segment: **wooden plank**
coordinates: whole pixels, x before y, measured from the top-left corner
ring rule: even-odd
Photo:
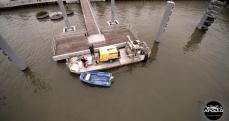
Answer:
[[[55,50],[55,55],[63,54],[77,51],[81,50],[88,46],[88,44],[87,37],[83,35],[77,35],[77,32],[71,32],[71,33],[70,35],[67,31],[67,33],[62,33],[61,35],[57,35],[55,38],[56,49]]]

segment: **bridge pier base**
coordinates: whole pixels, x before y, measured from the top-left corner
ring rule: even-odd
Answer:
[[[119,24],[118,20],[116,20],[115,11],[115,0],[111,0],[111,20],[107,22],[109,26]]]
[[[6,56],[7,56],[9,61],[13,62],[18,68],[18,69],[22,71],[26,70],[28,66],[27,66],[23,60],[19,58],[13,50],[8,44],[2,36],[0,34],[0,50],[2,50],[2,53]]]

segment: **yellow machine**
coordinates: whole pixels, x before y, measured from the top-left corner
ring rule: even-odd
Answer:
[[[107,46],[99,48],[99,60],[100,62],[111,61],[115,59],[119,58],[119,52],[116,46],[112,45],[111,46]]]

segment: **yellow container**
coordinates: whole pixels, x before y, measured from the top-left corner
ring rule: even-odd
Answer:
[[[119,57],[118,50],[116,46],[112,45],[111,46],[107,46],[99,48],[99,61],[102,62],[103,62],[115,59]]]

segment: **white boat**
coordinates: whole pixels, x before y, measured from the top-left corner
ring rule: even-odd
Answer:
[[[50,13],[50,15],[49,15],[51,20],[56,20],[64,18],[63,17],[62,12],[52,12],[54,13]]]
[[[150,55],[151,51],[150,50],[147,46],[145,42],[140,42],[139,40],[131,41],[127,42],[125,47],[119,48],[118,49],[119,53],[119,57],[111,61],[100,62],[98,63],[96,62],[98,59],[100,55],[98,49],[100,48],[95,48],[95,54],[93,57],[90,52],[89,54],[87,49],[83,55],[79,56],[75,56],[67,59],[66,62],[67,66],[70,70],[70,72],[78,74],[85,72],[97,70],[103,70],[117,67],[130,64],[133,63],[141,62],[142,61],[147,60]],[[82,56],[87,60],[87,65],[86,68],[81,60]]]

